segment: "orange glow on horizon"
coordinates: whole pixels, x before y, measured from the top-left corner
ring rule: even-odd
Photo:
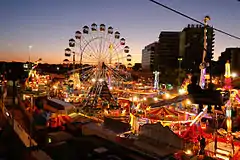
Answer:
[[[60,55],[56,53],[48,54],[42,54],[35,52],[34,54],[33,52],[30,58],[30,61],[35,61],[40,58],[42,58],[42,63],[57,64],[62,64],[64,59],[65,59],[64,55]],[[8,54],[1,52],[0,53],[0,61],[11,62],[27,62],[29,61],[29,57],[28,54],[24,53],[8,52]],[[141,54],[132,54],[132,65],[134,65],[136,63],[141,63]],[[35,55],[42,55],[42,57],[38,56]],[[57,57],[57,59],[55,55],[59,55]],[[125,63],[127,63],[126,60]],[[51,55],[53,56],[50,56]]]

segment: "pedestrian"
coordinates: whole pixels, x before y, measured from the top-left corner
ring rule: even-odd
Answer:
[[[199,139],[200,143],[200,150],[199,155],[204,155],[205,152],[206,142],[205,138],[202,136],[200,136],[200,141]]]

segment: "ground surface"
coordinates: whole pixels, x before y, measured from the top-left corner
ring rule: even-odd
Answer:
[[[50,146],[46,149],[46,152],[55,160],[69,160],[67,159],[76,160],[80,160],[78,159],[85,160],[136,160],[150,160],[152,159],[148,157],[118,146],[115,144],[105,140],[97,137],[92,136],[90,137],[83,137],[68,141],[68,142],[61,143],[57,145],[57,144]],[[98,149],[102,150],[103,148],[107,150],[107,151],[102,153],[98,153],[93,150]]]

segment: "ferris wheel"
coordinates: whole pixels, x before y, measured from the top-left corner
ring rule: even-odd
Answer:
[[[66,63],[73,62],[73,67],[76,63],[81,64],[81,67],[77,69],[74,67],[73,72],[79,71],[81,70],[80,74],[80,78],[82,81],[102,79],[109,82],[110,84],[110,80],[114,81],[114,80],[118,79],[125,80],[127,73],[127,69],[131,68],[132,66],[131,62],[132,58],[131,54],[129,52],[130,48],[126,44],[126,40],[121,36],[119,31],[114,31],[113,27],[109,26],[107,28],[105,24],[98,25],[94,23],[90,26],[84,26],[81,31],[75,31],[75,38],[69,39],[69,48],[65,48],[65,55],[68,59],[63,60]]]

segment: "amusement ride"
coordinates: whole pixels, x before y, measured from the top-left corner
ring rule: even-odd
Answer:
[[[63,61],[66,63],[72,63],[73,69],[67,73],[69,73],[68,86],[70,86],[70,95],[76,93],[77,91],[84,90],[85,92],[82,101],[81,105],[83,108],[87,106],[97,106],[103,103],[110,103],[116,106],[117,104],[116,98],[112,95],[110,91],[125,85],[129,81],[131,80],[131,76],[128,71],[132,66],[131,62],[132,58],[129,46],[126,45],[126,40],[121,35],[119,31],[115,31],[111,26],[108,27],[104,24],[98,25],[94,23],[90,26],[84,26],[81,31],[76,31],[74,38],[69,39],[69,47],[65,49],[65,57],[68,58]]]

